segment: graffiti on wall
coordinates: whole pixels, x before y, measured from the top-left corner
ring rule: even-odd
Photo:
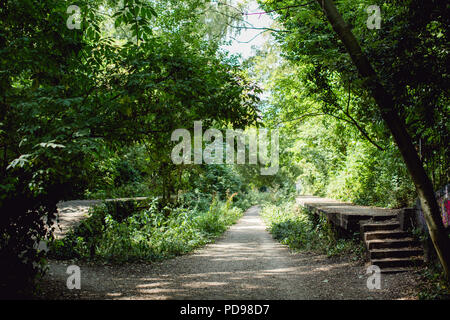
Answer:
[[[441,215],[443,223],[445,227],[449,227],[450,223],[450,201],[448,189],[449,189],[450,185],[447,185],[441,190],[436,193],[436,196],[439,206],[441,210]]]
[[[449,195],[450,183],[440,190],[436,192],[436,198],[440,209],[442,221],[445,228],[450,227],[450,193]],[[419,200],[417,200],[416,206],[418,209],[418,213],[417,220],[420,226],[424,229],[428,229],[422,212]]]

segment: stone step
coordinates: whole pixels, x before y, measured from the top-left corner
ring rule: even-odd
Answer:
[[[419,257],[399,258],[392,258],[376,259],[372,259],[370,264],[378,266],[381,270],[386,269],[393,268],[397,268],[412,267],[419,266],[424,263],[422,257],[418,256]]]
[[[398,218],[398,215],[396,214],[389,214],[385,215],[376,215],[371,217],[372,220],[375,221],[382,221],[393,220]]]
[[[386,268],[380,269],[381,273],[385,274],[398,273],[405,272],[409,272],[414,271],[414,267],[399,267],[395,268]]]
[[[374,249],[370,250],[370,259],[374,259],[395,258],[403,258],[420,256],[423,254],[423,250],[421,248],[415,247],[407,247],[405,248],[394,248]]]
[[[363,223],[361,224],[361,228],[362,232],[380,231],[387,230],[395,230],[400,228],[400,224],[398,221],[390,220],[385,220],[387,221],[373,222],[369,222]]]
[[[377,239],[399,239],[404,238],[408,236],[408,233],[405,232],[400,230],[389,230],[383,231],[385,230],[379,230],[381,231],[376,231],[366,232],[364,235],[364,239],[365,241]]]
[[[369,250],[377,249],[394,248],[399,248],[414,247],[418,245],[418,244],[413,238],[409,237],[404,237],[406,238],[394,239],[378,239],[370,240],[366,241],[366,245]]]

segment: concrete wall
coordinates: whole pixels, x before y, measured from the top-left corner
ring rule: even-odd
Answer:
[[[450,226],[450,193],[449,195],[450,187],[450,183],[444,187],[436,192],[436,196],[438,204],[441,210],[441,216],[444,227],[449,228]],[[416,213],[415,214],[416,226],[428,233],[428,229],[422,211],[419,200],[417,200],[415,208]]]

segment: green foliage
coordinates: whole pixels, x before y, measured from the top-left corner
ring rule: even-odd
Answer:
[[[213,198],[211,205],[208,211],[197,218],[197,225],[201,230],[207,234],[218,235],[224,232],[228,226],[236,222],[238,218],[240,218],[242,214],[242,210],[235,207],[231,207],[234,195],[231,195],[227,200],[225,204],[219,202],[218,198]]]
[[[263,208],[261,214],[271,233],[274,238],[284,244],[288,245],[290,249],[310,252],[325,253],[328,257],[342,255],[351,255],[356,259],[361,259],[364,252],[364,248],[359,240],[349,240],[338,238],[331,225],[325,218],[315,216],[307,210],[297,207],[293,201],[285,201],[277,205],[266,203]]]
[[[69,29],[67,25],[69,1],[20,1],[0,2],[0,150],[0,291],[11,297],[15,291],[32,291],[34,277],[42,273],[43,254],[35,249],[36,241],[51,237],[57,202],[65,199],[79,197],[88,189],[92,196],[126,196],[147,193],[169,199],[176,191],[179,172],[170,161],[170,134],[176,128],[192,128],[194,120],[208,119],[208,125],[213,123],[243,127],[256,121],[257,87],[247,79],[234,60],[219,52],[216,44],[206,41],[205,27],[200,21],[199,13],[206,7],[203,1],[154,1],[128,0],[119,2],[96,0],[77,1],[76,5],[81,9],[81,29]],[[121,158],[134,145],[145,148],[146,155],[141,163]],[[125,230],[124,225],[111,223],[109,229]]]
[[[85,197],[92,199],[103,199],[135,197],[143,197],[157,194],[151,190],[149,172],[147,165],[148,161],[148,155],[144,147],[140,145],[136,145],[129,148],[125,148],[119,152],[113,152],[106,147],[97,160],[89,167],[91,179],[86,183]]]
[[[81,28],[71,30],[66,27],[68,1],[20,1],[0,2],[0,211],[0,292],[10,296],[18,290],[24,293],[33,288],[33,279],[43,273],[46,257],[34,247],[37,241],[51,237],[57,202],[78,197],[103,198],[146,196],[160,199],[142,211],[132,203],[108,203],[92,211],[91,217],[64,240],[54,242],[54,253],[63,257],[93,258],[111,261],[153,260],[185,252],[208,241],[236,219],[244,208],[267,198],[281,208],[291,197],[295,183],[301,184],[303,192],[336,197],[362,204],[397,207],[409,205],[414,197],[412,186],[399,155],[363,82],[357,78],[354,66],[315,2],[300,1],[301,7],[278,11],[277,21],[286,30],[277,34],[278,46],[271,45],[246,63],[247,71],[218,47],[231,23],[241,25],[243,21],[227,0],[218,4],[200,0],[128,0],[120,1],[86,0],[75,3],[81,8]],[[413,139],[421,150],[425,168],[437,186],[448,179],[449,135],[447,32],[449,7],[443,1],[393,1],[382,5],[382,30],[367,30],[365,8],[372,2],[343,0],[338,5],[387,89],[392,94]],[[171,133],[178,128],[193,130],[194,120],[203,120],[204,126],[222,128],[244,128],[258,123],[262,116],[266,126],[280,128],[280,170],[276,176],[259,176],[257,166],[175,166],[170,159]],[[323,247],[333,241],[324,223],[314,226],[283,209],[272,219],[280,219],[273,232],[298,247],[305,246],[314,229]],[[261,1],[267,10],[293,5],[290,1]],[[259,102],[260,90],[253,80],[259,77],[270,97],[267,101]],[[269,187],[276,192],[258,194],[255,189]],[[346,244],[336,242],[330,247],[345,250]]]
[[[126,218],[116,218],[117,211],[114,206],[100,205],[91,210],[89,217],[63,239],[54,241],[51,245],[50,256],[61,259],[87,259],[107,262],[122,263],[136,261],[155,261],[168,258],[187,253],[198,247],[210,242],[216,237],[225,231],[227,227],[236,222],[243,214],[243,210],[232,206],[232,195],[224,203],[214,198],[208,210],[204,211],[182,208],[172,208],[169,212],[159,209],[158,200],[151,201],[148,209],[143,210],[127,207]]]
[[[445,276],[442,270],[438,271],[435,266],[430,266],[421,271],[421,282],[419,287],[419,291],[418,298],[421,300],[450,300],[450,286],[449,282],[445,278]]]
[[[401,157],[396,149],[392,147],[382,152],[380,152],[367,143],[361,142],[356,142],[347,149],[347,155],[340,171],[330,178],[327,188],[327,195],[357,204],[399,208],[413,205],[415,198],[415,191],[412,182],[409,178],[407,170],[401,161]]]
[[[361,101],[358,97],[352,96],[348,100],[348,93],[339,86],[338,82],[334,81],[334,94],[328,95],[317,88],[312,91],[307,87],[316,86],[315,82],[307,79],[311,66],[273,59],[278,46],[269,45],[251,62],[254,72],[264,72],[262,77],[272,94],[268,101],[269,105],[265,111],[266,122],[272,126],[280,126],[281,137],[280,142],[280,162],[285,181],[294,181],[301,186],[301,193],[332,197],[360,204],[387,207],[400,207],[411,206],[415,200],[414,188],[400,154],[390,138],[383,138],[384,130],[383,125],[361,114],[364,110],[358,105]],[[333,104],[348,104],[347,108],[340,109]],[[330,99],[329,103],[323,103],[323,98]],[[378,149],[381,144],[384,150]],[[335,80],[338,74],[334,74]],[[267,67],[272,63],[271,68]]]
[[[287,11],[275,9],[293,5],[290,1],[259,1],[266,10],[277,10],[276,21],[286,32],[275,33],[277,44],[270,44],[249,61],[253,74],[263,82],[265,88],[271,92],[264,115],[270,126],[280,126],[286,137],[282,142],[287,154],[279,160],[286,166],[294,159],[299,170],[297,176],[304,192],[324,196],[331,196],[363,204],[395,207],[412,205],[415,197],[413,186],[395,146],[386,129],[374,101],[341,42],[335,34],[317,2],[300,1]],[[382,24],[380,30],[369,30],[366,25],[368,15],[365,8],[373,4],[369,1],[345,1],[335,1],[339,11],[352,30],[385,87],[394,98],[396,107],[404,121],[435,187],[440,187],[448,181],[449,158],[448,137],[449,132],[448,59],[445,54],[449,33],[444,31],[443,26],[448,24],[449,7],[441,1],[425,2],[418,0],[384,2],[381,6]]]

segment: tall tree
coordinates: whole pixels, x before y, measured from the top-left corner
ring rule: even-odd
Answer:
[[[392,134],[413,181],[422,205],[431,236],[447,276],[450,252],[449,240],[440,218],[439,209],[434,195],[433,186],[428,174],[434,175],[434,165],[423,164],[417,153],[414,143],[425,136],[440,136],[439,131],[444,133],[443,141],[448,135],[444,126],[440,129],[448,114],[448,59],[446,55],[448,34],[445,27],[448,23],[448,7],[444,2],[415,0],[403,1],[394,1],[383,4],[383,22],[381,30],[369,30],[366,24],[367,18],[366,9],[372,2],[363,0],[357,2],[345,0],[339,1],[345,20],[338,11],[333,1],[297,1],[294,6],[291,1],[269,1],[259,1],[270,11],[278,12],[277,18],[288,31],[277,36],[283,45],[284,54],[290,61],[311,64],[310,80],[314,82],[318,92],[334,110],[333,83],[348,89],[358,100],[358,117],[375,124],[384,122],[387,133]],[[444,160],[448,152],[448,143],[435,143],[437,152]],[[361,39],[365,49],[364,54],[356,37]],[[416,46],[420,48],[422,54],[417,54]],[[426,140],[442,141],[434,138]]]
[[[318,4],[322,7],[333,29],[339,37],[345,46],[366,85],[370,90],[379,107],[381,115],[392,134],[404,159],[416,188],[433,243],[447,278],[449,278],[450,266],[450,241],[447,233],[443,226],[440,215],[440,210],[438,206],[431,181],[426,173],[410,137],[405,127],[405,123],[399,116],[392,97],[384,87],[366,56],[363,52],[358,42],[352,32],[348,24],[343,19],[332,0],[317,0]]]
[[[196,26],[199,0],[186,1],[196,10],[191,11],[171,0],[172,10],[166,10],[166,1],[161,1],[153,8],[149,1],[127,0],[107,6],[107,1],[78,1],[81,17],[80,29],[67,27],[69,1],[45,1],[35,2],[23,1],[1,1],[0,6],[0,93],[0,293],[10,297],[16,289],[29,290],[33,285],[34,276],[42,273],[46,255],[34,246],[38,240],[50,237],[59,201],[78,195],[92,168],[92,158],[106,145],[116,150],[140,141],[148,145],[152,168],[162,176],[155,184],[165,184],[162,192],[169,193],[175,174],[170,158],[170,133],[177,128],[190,128],[195,120],[206,119],[210,122],[232,123],[237,126],[244,126],[257,118],[255,87],[241,73],[237,65],[217,52],[217,46],[207,43],[202,27]],[[157,12],[165,12],[161,18]]]

